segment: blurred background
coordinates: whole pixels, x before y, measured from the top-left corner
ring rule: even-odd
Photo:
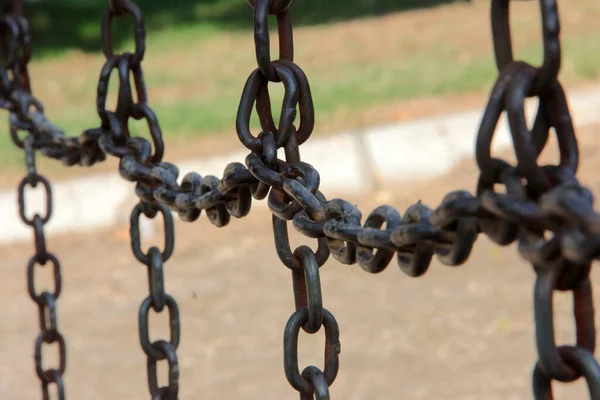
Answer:
[[[536,359],[532,314],[533,270],[518,257],[516,246],[500,249],[481,237],[469,262],[457,269],[434,262],[426,276],[415,280],[402,274],[393,261],[385,272],[371,276],[356,266],[343,266],[332,259],[320,270],[325,305],[337,318],[341,332],[340,372],[331,389],[333,399],[530,399],[530,374]],[[316,110],[316,126],[310,142],[335,138],[342,133],[366,134],[380,126],[433,120],[439,116],[475,111],[481,115],[497,73],[493,55],[488,0],[296,0],[291,9],[294,26],[295,61],[309,77]],[[268,209],[257,204],[249,216],[219,230],[204,217],[191,224],[176,221],[176,252],[165,267],[166,290],[180,303],[182,340],[179,350],[181,398],[276,399],[297,397],[283,374],[282,338],[284,325],[293,311],[291,275],[275,255]],[[165,161],[177,163],[245,151],[235,134],[235,117],[244,82],[256,67],[252,28],[252,10],[246,0],[139,0],[147,31],[146,54],[143,64],[150,104],[160,121],[166,145]],[[147,273],[130,252],[127,220],[133,201],[133,185],[128,185],[132,198],[123,207],[124,218],[90,231],[60,232],[47,238],[49,249],[61,259],[64,290],[58,302],[59,324],[68,344],[66,387],[69,398],[104,399],[146,399],[146,361],[137,339],[137,309],[147,294]],[[70,136],[99,125],[95,104],[97,81],[104,60],[100,38],[100,17],[107,0],[35,0],[24,4],[32,27],[34,55],[30,67],[33,92],[44,104],[46,114]],[[0,399],[39,399],[40,392],[33,361],[34,341],[38,333],[37,308],[26,293],[25,267],[34,247],[29,239],[0,244],[4,277],[0,281],[0,353]],[[570,95],[584,92],[600,98],[600,4],[593,0],[559,1],[563,58],[560,78]],[[342,195],[363,211],[363,218],[381,202],[403,210],[420,199],[435,208],[449,189],[475,190],[477,173],[472,156],[447,164],[443,173],[413,180],[398,169],[396,180],[385,178],[376,192],[359,183],[357,190]],[[543,56],[538,1],[511,2],[511,18],[515,57],[538,65]],[[0,137],[0,191],[6,195],[2,208],[16,207],[16,187],[25,172],[22,152],[12,144],[7,129]],[[595,192],[600,189],[597,123],[577,125],[581,144],[581,180]],[[57,184],[87,181],[91,172],[119,177],[115,160],[90,168],[66,167],[38,156],[38,170]],[[300,336],[300,364],[322,366],[323,332]],[[570,297],[556,295],[558,343],[574,341]],[[131,18],[114,21],[114,40],[119,50],[133,49]],[[555,386],[561,398],[586,398],[584,383]],[[165,313],[151,318],[154,339],[168,333]],[[149,223],[144,243],[162,243],[160,226]],[[283,92],[280,85],[270,84],[274,114],[278,114]],[[74,206],[68,201],[54,206],[56,219]],[[133,122],[132,133],[149,137],[144,123]],[[424,150],[407,139],[402,150],[418,154]],[[116,81],[112,79],[109,108],[116,104]],[[110,197],[110,188],[94,188],[92,195]],[[49,270],[36,277],[40,285],[51,281]],[[322,147],[325,153],[343,157],[340,148]],[[8,126],[7,113],[0,113],[0,126]],[[45,357],[50,365],[56,355],[53,347]],[[474,141],[476,124],[464,133]],[[0,220],[0,229],[10,236],[9,225]],[[551,162],[557,158],[553,147],[546,155]],[[315,244],[296,234],[296,243]],[[322,188],[329,199],[338,192]],[[276,32],[270,41],[275,55]],[[65,217],[77,221],[77,212]]]

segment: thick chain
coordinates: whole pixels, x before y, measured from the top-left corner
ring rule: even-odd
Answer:
[[[287,379],[291,386],[299,392],[301,399],[330,399],[329,389],[338,374],[340,348],[338,323],[335,318],[323,305],[319,273],[319,268],[329,256],[329,248],[320,245],[321,253],[315,254],[308,246],[299,246],[292,254],[287,233],[287,221],[303,209],[312,210],[310,216],[321,222],[325,216],[320,201],[315,196],[319,184],[318,173],[310,166],[300,162],[299,146],[311,136],[314,124],[314,108],[309,84],[305,74],[293,61],[293,37],[291,19],[288,9],[292,0],[282,1],[257,0],[250,3],[254,6],[254,32],[256,55],[258,67],[247,80],[239,107],[236,125],[239,139],[252,152],[246,161],[250,170],[260,181],[263,188],[271,187],[268,204],[273,212],[273,229],[276,247],[282,262],[292,270],[293,290],[296,310],[289,319],[284,332],[284,368]],[[320,331],[322,326],[325,332],[324,370],[309,365],[301,373],[298,364],[298,341],[300,328],[310,335]],[[273,123],[268,87],[268,82],[283,82],[285,93],[278,126]],[[265,174],[282,176],[279,166],[284,164],[276,158],[277,149],[284,147],[287,168],[291,174],[275,184],[268,179],[261,179],[251,161],[259,162]],[[279,35],[279,59],[273,62],[271,58],[268,19],[270,13],[276,15]],[[257,138],[249,130],[251,111],[254,104],[263,130]],[[297,129],[294,124],[297,107],[300,111],[300,124]],[[302,204],[301,199],[307,199],[308,204]]]
[[[164,150],[162,134],[157,118],[148,103],[148,98],[143,75],[142,65],[145,49],[145,33],[142,14],[135,2],[124,0],[111,0],[102,17],[102,39],[104,53],[106,60],[100,75],[97,94],[97,109],[101,122],[101,127],[95,130],[100,136],[99,144],[104,152],[121,158],[119,170],[125,179],[136,180],[128,174],[126,165],[132,165],[139,170],[144,170],[153,165],[161,169]],[[136,259],[148,268],[149,295],[140,305],[138,325],[140,344],[147,357],[147,376],[149,392],[153,400],[174,400],[178,399],[179,383],[179,369],[176,351],[180,341],[180,326],[178,303],[165,290],[163,265],[171,256],[174,250],[174,224],[172,214],[168,208],[151,197],[142,195],[152,188],[153,180],[139,180],[136,189],[142,200],[132,211],[130,222],[130,234],[132,251]],[[141,248],[140,219],[142,214],[149,218],[155,218],[158,214],[162,215],[164,223],[165,244],[162,252],[153,245],[145,254]],[[130,53],[115,54],[112,41],[112,19],[127,17],[133,18],[135,51]],[[149,314],[151,309],[158,314],[162,312],[168,308],[170,335],[170,340],[150,340]],[[128,124],[130,118],[146,120],[152,140],[152,146],[146,139],[131,137]],[[109,80],[113,71],[117,71],[119,82],[118,101],[115,111],[106,110]],[[168,364],[167,386],[159,387],[157,369],[158,361],[166,360]],[[129,76],[132,76],[137,98],[134,100]]]
[[[536,329],[536,341],[539,358],[533,373],[533,391],[536,399],[553,399],[551,381],[572,382],[583,376],[587,382],[591,398],[600,400],[600,366],[594,357],[596,335],[592,291],[589,275],[593,259],[598,256],[598,247],[591,245],[598,237],[592,226],[599,216],[592,209],[593,196],[589,190],[581,187],[575,176],[579,161],[578,147],[564,91],[558,79],[561,60],[560,27],[556,0],[540,0],[544,57],[542,64],[539,68],[513,59],[509,15],[510,0],[492,0],[491,15],[496,62],[500,73],[483,118],[477,140],[477,161],[481,171],[481,182],[486,188],[486,199],[497,208],[498,215],[516,221],[515,217],[524,217],[517,233],[521,255],[533,264],[537,276],[534,293],[534,310]],[[553,291],[572,291],[576,338],[576,346],[557,346],[554,335]],[[507,114],[518,166],[513,167],[500,160],[492,158],[490,148],[495,126],[503,110]],[[547,141],[550,129],[554,129],[559,147],[560,162],[558,166],[539,166],[537,160]],[[538,97],[539,104],[535,122],[530,132],[524,113],[526,97]],[[506,194],[494,193],[493,188],[496,183],[505,184]],[[527,181],[525,186],[515,179]]]
[[[565,95],[557,78],[560,68],[559,20],[556,0],[540,0],[543,32],[544,60],[540,68],[513,59],[509,15],[510,0],[491,0],[492,33],[499,74],[477,134],[476,157],[480,172],[475,195],[462,191],[450,192],[434,210],[418,201],[402,213],[386,204],[378,207],[362,222],[362,212],[344,199],[327,200],[319,190],[319,172],[300,159],[299,146],[310,138],[314,125],[314,108],[307,76],[293,61],[292,0],[248,0],[254,10],[254,33],[257,68],[251,73],[243,89],[236,120],[238,139],[250,152],[244,163],[227,164],[221,179],[189,173],[178,183],[178,167],[163,160],[164,145],[158,120],[150,108],[142,70],[145,45],[143,18],[139,8],[130,0],[111,0],[102,18],[103,53],[107,57],[98,82],[97,103],[100,127],[85,131],[80,138],[68,138],[45,118],[41,104],[30,94],[26,62],[31,54],[25,19],[9,15],[2,17],[2,40],[5,65],[0,74],[0,106],[11,111],[11,134],[16,145],[25,148],[28,160],[36,149],[67,164],[93,165],[107,154],[120,158],[119,174],[136,185],[135,191],[141,201],[132,211],[131,236],[133,253],[148,269],[150,295],[141,303],[139,319],[140,342],[148,358],[148,381],[152,399],[177,399],[179,376],[176,351],[181,336],[177,304],[164,290],[163,265],[174,251],[173,210],[186,222],[196,221],[204,209],[211,223],[219,227],[228,225],[231,215],[239,219],[249,213],[252,199],[268,199],[273,225],[275,248],[281,262],[291,270],[295,309],[284,331],[284,367],[287,380],[303,399],[326,399],[338,371],[340,348],[338,322],[324,306],[318,271],[331,255],[342,264],[356,264],[369,273],[381,273],[394,258],[405,274],[416,278],[427,272],[434,256],[444,265],[455,266],[465,263],[480,232],[502,247],[517,242],[520,255],[532,264],[537,274],[534,296],[536,338],[539,360],[533,372],[533,393],[538,400],[552,398],[551,381],[571,382],[583,376],[588,382],[591,399],[600,399],[600,367],[594,357],[595,329],[590,273],[592,261],[600,257],[600,215],[593,210],[593,195],[577,181],[578,147]],[[552,296],[555,290],[573,291],[577,338],[575,346],[557,346],[554,337]],[[309,365],[301,373],[297,359],[299,331],[314,334],[323,327],[325,334],[324,369]],[[491,155],[491,144],[495,128],[503,112],[507,115],[517,158],[516,167]],[[142,213],[152,219],[160,212],[164,220],[166,244],[162,252],[155,246],[144,253],[140,245],[139,220]],[[130,16],[134,24],[134,53],[114,54],[111,32],[112,19]],[[171,339],[150,342],[148,326],[149,309],[160,312],[169,308]],[[559,142],[560,164],[539,166],[537,160],[546,144],[552,128]],[[274,123],[268,88],[269,82],[283,83],[285,92],[278,124]],[[315,251],[304,245],[292,250],[288,229],[290,220],[297,231],[318,241]],[[276,15],[279,38],[279,59],[271,60],[268,15]],[[128,119],[147,120],[151,141],[129,135]],[[115,69],[119,80],[117,109],[106,110],[109,81]],[[533,128],[528,130],[524,112],[525,99],[535,96],[540,102]],[[168,387],[158,388],[155,366],[160,359],[169,363]],[[262,130],[257,136],[250,133],[250,118],[256,108]],[[279,147],[285,150],[285,160],[276,158]],[[27,139],[20,140],[18,131],[28,131]],[[58,279],[55,298],[61,290]],[[48,305],[51,327],[53,313]]]

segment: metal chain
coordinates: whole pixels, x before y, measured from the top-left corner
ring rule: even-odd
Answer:
[[[564,90],[557,78],[561,65],[560,26],[556,0],[540,0],[544,56],[542,66],[534,67],[525,62],[513,60],[509,13],[510,0],[492,0],[491,13],[494,47],[499,76],[493,90],[478,133],[476,158],[481,171],[480,183],[486,188],[484,195],[499,216],[516,222],[515,217],[524,217],[518,230],[511,229],[510,239],[518,238],[520,254],[531,263],[537,275],[534,293],[534,311],[536,330],[536,341],[539,358],[533,373],[533,392],[536,399],[553,399],[551,381],[572,382],[583,376],[587,383],[591,399],[600,399],[600,366],[594,357],[596,333],[591,282],[589,276],[593,259],[598,256],[598,246],[591,247],[589,241],[597,241],[597,232],[588,228],[599,217],[592,209],[593,196],[589,190],[581,186],[575,176],[579,159],[578,146]],[[557,346],[554,334],[553,295],[554,291],[572,291],[574,301],[573,311],[576,328],[576,346]],[[515,167],[491,157],[491,141],[499,116],[506,111],[517,160]],[[550,165],[540,166],[536,160],[545,146],[552,128],[556,134],[559,148],[560,162],[557,166]],[[529,131],[524,111],[526,97],[538,97],[539,105],[533,128]],[[506,185],[506,194],[494,193],[494,186],[497,182]]]
[[[66,345],[65,340],[58,328],[56,303],[61,293],[61,266],[58,258],[47,250],[44,228],[52,216],[53,204],[51,186],[47,179],[37,173],[35,163],[35,155],[33,147],[33,138],[29,135],[24,141],[25,157],[27,168],[27,175],[20,183],[18,187],[18,200],[20,217],[25,224],[33,228],[35,248],[35,253],[30,259],[27,266],[27,286],[30,297],[38,306],[39,313],[40,333],[35,342],[35,369],[42,386],[42,398],[45,400],[50,398],[50,388],[54,384],[58,399],[65,399],[63,378],[66,368]],[[46,209],[44,214],[36,212],[32,218],[27,217],[25,188],[29,186],[35,189],[40,183],[44,190]],[[35,282],[36,268],[50,268],[50,264],[53,271],[53,289],[40,291]],[[58,368],[45,368],[44,370],[42,352],[44,345],[50,345],[56,343],[58,347]]]
[[[329,250],[319,238],[321,253],[315,254],[308,246],[300,246],[292,253],[287,232],[287,221],[304,208],[309,210],[316,207],[310,214],[317,222],[325,218],[320,201],[315,196],[319,184],[318,175],[314,169],[300,161],[299,146],[311,136],[314,125],[314,108],[309,84],[305,74],[293,61],[293,38],[291,18],[288,9],[293,0],[273,2],[268,0],[250,1],[254,9],[254,32],[256,56],[258,67],[247,80],[241,100],[236,123],[238,136],[243,144],[252,151],[250,157],[263,164],[267,174],[280,174],[278,166],[283,163],[277,159],[277,148],[284,148],[290,176],[285,176],[278,186],[256,175],[265,191],[270,187],[269,206],[273,212],[273,230],[277,251],[283,264],[292,270],[293,290],[296,310],[289,319],[284,332],[284,368],[287,379],[291,386],[300,393],[300,399],[330,399],[329,389],[338,374],[340,348],[338,323],[335,318],[323,305],[319,273],[319,269],[329,256]],[[315,366],[308,366],[301,373],[298,364],[298,340],[300,328],[310,335],[320,331],[324,327],[326,340],[324,353],[325,365],[323,371]],[[283,82],[285,92],[278,127],[274,125],[268,88],[268,82]],[[268,18],[272,13],[276,14],[279,36],[279,59],[273,62],[271,58]],[[263,130],[258,137],[254,137],[249,130],[251,111],[254,104]],[[294,124],[297,106],[300,110],[300,124],[297,129]],[[309,201],[306,205],[293,199],[303,197]],[[247,165],[254,174],[253,169],[247,158]],[[295,170],[298,175],[293,176]]]
[[[147,374],[149,391],[153,400],[174,400],[178,398],[179,380],[179,370],[176,350],[180,341],[180,329],[179,310],[176,301],[165,290],[163,265],[170,257],[174,250],[174,229],[173,218],[170,211],[164,205],[152,205],[148,203],[140,202],[133,210],[130,222],[130,231],[132,250],[137,260],[146,265],[148,269],[149,295],[142,303],[139,310],[139,335],[141,346],[147,357]],[[159,213],[164,217],[165,246],[162,252],[154,245],[144,254],[141,248],[141,241],[139,221],[142,213],[152,219]],[[151,342],[149,328],[149,313],[151,307],[156,313],[160,313],[167,307],[169,315],[170,340],[156,340]],[[158,387],[157,368],[157,361],[167,360],[168,366],[168,385],[164,387]]]
[[[491,15],[495,54],[499,72],[477,135],[476,159],[480,170],[475,196],[465,191],[450,192],[434,210],[419,202],[402,213],[385,204],[372,211],[363,223],[361,211],[343,199],[327,200],[319,190],[319,172],[300,159],[299,146],[311,137],[314,125],[314,108],[307,76],[293,61],[293,36],[290,9],[293,0],[248,0],[254,11],[254,37],[258,68],[251,73],[243,90],[235,122],[239,140],[250,152],[244,164],[228,164],[221,179],[189,173],[178,183],[178,168],[163,160],[164,145],[158,120],[150,108],[141,65],[145,50],[145,37],[142,13],[130,0],[111,0],[102,18],[103,49],[106,59],[98,84],[97,107],[101,127],[85,131],[80,138],[67,138],[45,118],[41,104],[30,93],[27,69],[13,60],[30,58],[29,35],[22,33],[24,24],[3,16],[1,42],[7,63],[1,71],[0,106],[11,111],[11,134],[17,146],[26,147],[18,135],[19,130],[28,131],[27,145],[68,164],[92,165],[108,154],[120,158],[119,172],[123,178],[136,183],[135,191],[141,201],[132,212],[131,227],[132,249],[137,259],[148,266],[150,295],[140,306],[140,342],[148,357],[148,379],[152,398],[177,398],[178,384],[177,349],[180,331],[177,304],[164,290],[163,264],[171,255],[174,245],[171,209],[185,222],[196,221],[204,209],[211,223],[219,227],[227,226],[231,216],[242,218],[250,212],[252,198],[267,199],[271,211],[276,252],[284,265],[291,269],[296,311],[291,315],[284,332],[284,367],[287,379],[303,399],[329,399],[329,389],[337,374],[340,349],[338,324],[332,314],[323,307],[319,269],[331,255],[343,264],[356,264],[369,273],[381,273],[395,257],[402,272],[417,278],[427,271],[434,255],[443,265],[456,266],[465,263],[480,232],[502,247],[517,242],[520,255],[532,264],[538,276],[534,293],[536,336],[539,359],[533,373],[533,393],[537,399],[552,399],[551,380],[570,382],[582,376],[587,380],[591,399],[600,399],[600,368],[594,357],[595,327],[590,278],[591,261],[600,258],[600,215],[594,211],[592,192],[581,186],[575,175],[578,164],[577,142],[564,92],[557,78],[560,68],[559,18],[556,0],[540,0],[544,45],[544,62],[540,68],[513,59],[509,15],[510,0],[491,0]],[[557,290],[573,292],[577,337],[576,346],[557,346],[554,339],[552,294]],[[311,365],[300,372],[297,358],[299,329],[311,334],[323,328],[326,334],[324,370]],[[141,251],[138,222],[142,212],[151,219],[161,212],[164,218],[166,244],[162,253],[154,246],[146,254]],[[514,166],[491,155],[491,144],[496,125],[503,112],[507,114],[518,163]],[[135,45],[134,53],[114,54],[111,33],[112,19],[127,16],[133,17]],[[148,330],[149,308],[161,313],[165,306],[170,310],[171,340],[150,342]],[[536,160],[545,147],[552,128],[559,142],[560,164],[539,166]],[[274,122],[268,88],[269,82],[283,83],[285,92],[278,124]],[[288,230],[289,220],[301,234],[318,240],[316,251],[303,245],[292,251]],[[279,35],[279,60],[271,60],[268,15],[276,15]],[[152,141],[129,135],[128,119],[146,119]],[[117,108],[113,111],[106,109],[109,78],[116,69],[119,81]],[[524,112],[525,98],[536,96],[540,103],[532,130],[528,130]],[[166,359],[169,364],[169,387],[159,388],[156,379],[156,362]],[[255,136],[250,131],[251,110],[257,110],[262,132]],[[285,150],[285,160],[276,158],[279,147]],[[20,56],[11,56],[14,48],[24,48]],[[300,122],[294,125],[299,111]]]
[[[21,15],[20,1],[13,1],[13,10],[0,16],[0,50],[3,58],[0,64],[0,92],[2,96],[0,107],[10,109],[10,130],[15,143],[24,150],[26,169],[27,174],[18,185],[17,193],[19,213],[22,221],[33,229],[35,253],[28,262],[26,273],[28,294],[38,307],[40,332],[35,341],[34,351],[35,369],[41,384],[42,398],[46,400],[50,398],[50,393],[56,393],[53,397],[64,400],[65,396],[63,376],[66,370],[66,342],[58,327],[57,303],[62,287],[61,266],[58,258],[47,249],[44,227],[50,221],[53,210],[53,202],[51,184],[46,178],[37,172],[35,159],[36,143],[35,127],[44,124],[41,106],[31,95],[29,77],[27,66],[31,56],[31,44],[28,23]],[[31,218],[27,216],[26,207],[27,202],[26,187],[35,188],[39,186],[43,187],[45,212],[35,212]],[[35,280],[36,271],[40,268],[52,268],[53,288],[41,291]],[[43,360],[43,348],[56,343],[58,350],[58,365],[54,368],[45,368]],[[23,119],[31,106],[37,109],[31,113],[38,117],[35,122]],[[24,140],[19,139],[16,132],[21,129],[29,130]]]
[[[47,157],[60,160],[68,167],[76,164],[90,166],[105,159],[105,155],[97,145],[98,135],[94,136],[93,132],[84,132],[80,138],[67,137],[64,132],[50,121],[45,115],[42,103],[32,95],[27,65],[32,55],[31,38],[28,21],[21,14],[21,0],[13,0],[13,13],[9,9],[0,16],[0,50],[3,60],[0,66],[0,108],[9,111],[10,133],[14,144],[21,149],[25,146],[19,135],[20,131],[33,138],[32,147]]]
[[[145,180],[135,173],[145,172],[154,166],[157,171],[170,171],[171,166],[161,163],[164,152],[162,133],[157,118],[148,103],[148,97],[143,75],[142,62],[145,51],[145,33],[142,13],[136,4],[127,0],[110,0],[103,14],[101,24],[103,49],[106,60],[101,72],[97,92],[97,109],[102,125],[94,131],[99,135],[99,144],[104,152],[121,158],[119,171],[124,178],[137,182],[136,191],[142,200],[133,209],[130,221],[130,234],[132,251],[136,259],[148,267],[149,296],[140,305],[138,325],[140,344],[147,357],[147,375],[149,392],[153,400],[177,400],[179,388],[179,369],[176,351],[180,341],[180,322],[177,302],[165,290],[163,265],[171,256],[174,250],[174,225],[171,211],[164,205],[157,202],[151,195],[155,178]],[[149,218],[154,218],[159,214],[163,215],[165,243],[163,252],[153,245],[145,254],[141,249],[140,218],[142,214]],[[135,53],[114,54],[112,38],[112,20],[128,16],[133,17]],[[150,307],[157,313],[163,312],[166,306],[169,313],[170,339],[151,341],[149,322]],[[131,137],[128,124],[130,118],[146,120],[153,144],[140,137]],[[113,70],[117,71],[119,82],[118,99],[116,109],[112,111],[106,109],[109,81]],[[158,387],[157,363],[165,359],[168,364],[168,386]],[[136,95],[135,101],[131,87],[130,76],[132,76]],[[177,172],[169,176],[175,181]]]

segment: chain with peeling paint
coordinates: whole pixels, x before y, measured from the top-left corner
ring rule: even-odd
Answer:
[[[291,270],[296,311],[291,316],[284,331],[284,368],[287,379],[303,399],[327,399],[338,370],[339,332],[335,317],[323,307],[319,269],[331,255],[343,264],[357,264],[368,273],[380,273],[395,258],[401,270],[413,278],[425,274],[434,256],[444,265],[455,266],[465,263],[480,232],[502,247],[517,242],[520,255],[533,265],[537,278],[534,293],[536,340],[539,359],[533,371],[533,391],[536,399],[552,399],[552,381],[570,382],[585,377],[591,398],[600,400],[600,367],[594,357],[595,327],[590,278],[591,263],[600,256],[600,215],[593,210],[593,195],[577,181],[578,147],[564,91],[557,78],[560,67],[559,17],[556,0],[539,0],[543,28],[544,62],[539,68],[513,59],[509,15],[510,0],[491,0],[492,33],[499,74],[477,134],[476,157],[480,172],[475,196],[465,191],[452,192],[433,210],[418,201],[402,214],[386,204],[374,209],[362,224],[362,212],[343,199],[327,200],[319,190],[319,173],[300,159],[299,146],[311,136],[314,125],[314,110],[308,78],[293,61],[292,0],[248,0],[254,9],[254,37],[258,68],[251,73],[243,90],[236,120],[238,138],[250,152],[244,163],[228,164],[221,179],[189,172],[179,183],[177,166],[163,161],[164,146],[159,122],[150,108],[141,65],[145,50],[145,35],[142,14],[137,6],[129,0],[110,0],[102,20],[103,49],[106,59],[98,84],[97,107],[101,127],[85,131],[79,138],[69,138],[45,117],[41,103],[30,94],[28,73],[20,61],[30,59],[29,39],[23,18],[4,13],[2,39],[4,66],[0,71],[0,106],[10,111],[11,136],[17,146],[25,148],[28,161],[36,150],[67,165],[92,165],[110,155],[120,158],[119,174],[133,183],[140,202],[133,210],[131,221],[132,248],[136,258],[148,266],[150,296],[141,304],[139,320],[140,342],[148,357],[148,380],[152,399],[177,399],[179,373],[176,353],[180,332],[177,304],[164,290],[163,264],[174,251],[174,231],[170,209],[186,222],[196,221],[204,210],[212,224],[221,227],[249,213],[252,199],[267,199],[272,218],[276,252],[284,265]],[[555,345],[552,296],[555,291],[572,291],[577,335],[575,346]],[[300,328],[312,335],[323,328],[325,332],[324,370],[311,365],[300,372],[297,355]],[[502,112],[507,115],[518,163],[514,166],[491,155],[491,141]],[[142,213],[151,219],[160,212],[165,222],[165,249],[151,248],[146,254],[141,250],[139,220]],[[134,53],[114,54],[110,27],[113,17],[133,16],[135,41]],[[171,338],[150,343],[148,328],[149,308],[161,313],[165,306],[169,309]],[[540,166],[537,162],[552,129],[559,142],[560,164]],[[274,123],[267,83],[283,82],[285,92],[278,124]],[[287,230],[290,220],[297,231],[318,241],[316,252],[304,245],[292,251]],[[268,15],[276,15],[279,37],[279,59],[271,61]],[[152,141],[129,135],[128,119],[146,119]],[[115,69],[119,78],[118,101],[115,111],[107,110],[108,82]],[[528,129],[523,108],[527,97],[538,97],[539,106],[533,129]],[[169,363],[168,387],[158,388],[155,362],[164,359]],[[250,131],[251,110],[257,111],[262,131],[255,137]],[[14,13],[19,16],[20,0],[14,0]],[[285,160],[277,159],[278,148],[285,150]],[[56,324],[50,309],[50,325]],[[19,131],[28,133],[21,141]]]

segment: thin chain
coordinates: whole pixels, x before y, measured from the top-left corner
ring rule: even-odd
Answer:
[[[19,0],[14,0],[13,10],[1,15],[0,28],[4,34],[1,39],[2,60],[0,64],[0,91],[3,97],[0,101],[0,107],[10,109],[10,125],[11,135],[17,144],[24,150],[26,169],[26,175],[18,185],[17,194],[20,216],[24,224],[32,227],[35,249],[35,253],[28,262],[26,272],[28,293],[38,307],[40,332],[35,341],[34,350],[35,370],[41,384],[42,398],[46,400],[50,398],[50,393],[56,393],[51,397],[64,400],[65,395],[63,376],[66,370],[66,342],[58,327],[57,304],[62,288],[61,266],[58,258],[47,249],[44,227],[50,221],[53,210],[53,202],[51,184],[46,178],[38,173],[36,168],[35,151],[36,138],[31,120],[26,120],[22,117],[29,114],[27,109],[32,106],[38,110],[33,112],[38,116],[42,115],[41,107],[31,95],[29,76],[27,66],[31,56],[31,43],[28,22],[21,16],[21,5]],[[43,187],[45,212],[35,212],[31,218],[27,216],[26,207],[27,202],[26,187],[35,188],[39,186]],[[41,291],[35,280],[36,271],[41,268],[52,268],[53,288]],[[45,368],[43,360],[43,348],[56,343],[58,351],[58,365],[54,368]],[[29,132],[23,140],[19,139],[16,132],[25,128]],[[12,105],[7,98],[15,101]]]
[[[293,0],[248,0],[254,11],[254,34],[257,65],[243,88],[236,119],[238,139],[250,152],[244,162],[227,164],[222,178],[189,173],[178,182],[179,171],[175,165],[163,161],[165,149],[158,120],[150,107],[142,70],[145,45],[143,18],[139,8],[130,0],[111,0],[102,17],[103,52],[106,58],[98,83],[97,104],[100,127],[86,130],[79,138],[68,138],[45,118],[41,103],[31,95],[26,63],[32,52],[24,18],[4,15],[0,35],[5,63],[0,72],[0,106],[10,111],[11,135],[16,145],[25,149],[30,178],[34,176],[33,151],[38,148],[43,155],[62,160],[66,164],[92,165],[110,155],[120,158],[119,174],[133,183],[140,201],[131,216],[131,239],[134,256],[148,268],[149,295],[141,304],[139,318],[140,343],[148,358],[148,383],[152,399],[177,399],[179,373],[176,350],[180,340],[179,312],[175,300],[165,292],[163,266],[174,250],[173,210],[184,221],[193,222],[205,211],[210,222],[219,227],[227,226],[231,217],[242,218],[250,212],[252,199],[267,199],[272,216],[275,249],[282,263],[291,270],[295,309],[284,330],[284,372],[290,384],[305,399],[327,399],[339,367],[340,345],[338,323],[324,306],[319,271],[331,255],[342,264],[356,264],[373,275],[382,272],[394,258],[402,271],[413,278],[426,274],[434,256],[444,265],[455,266],[465,263],[480,232],[502,247],[517,242],[521,257],[531,263],[537,275],[534,293],[536,340],[539,359],[533,371],[533,395],[538,399],[552,399],[552,381],[570,382],[584,376],[592,399],[600,399],[600,367],[595,359],[595,327],[590,272],[592,260],[600,258],[600,215],[593,210],[593,194],[575,178],[579,159],[576,137],[563,88],[557,79],[560,68],[559,16],[556,0],[539,0],[542,17],[544,60],[540,68],[513,59],[509,14],[510,0],[491,0],[491,17],[495,56],[499,73],[477,134],[476,158],[480,171],[475,194],[464,191],[450,192],[434,210],[418,201],[402,213],[388,205],[378,206],[362,223],[362,212],[344,199],[327,200],[319,190],[320,176],[313,166],[301,161],[299,147],[310,138],[316,120],[309,82],[302,69],[295,64],[291,12]],[[555,291],[572,291],[577,336],[575,346],[559,346],[555,343],[552,298]],[[323,327],[325,334],[324,368],[309,366],[300,371],[297,354],[300,329],[312,335]],[[492,156],[491,145],[496,126],[503,112],[507,115],[517,158],[517,166]],[[164,221],[165,245],[161,253],[157,246],[142,252],[139,225],[141,213],[150,219],[161,213]],[[132,17],[136,50],[115,55],[111,30],[113,18]],[[159,312],[169,309],[170,339],[151,342],[148,327],[149,309]],[[537,158],[545,148],[551,128],[559,141],[560,164],[539,166]],[[277,126],[272,114],[268,84],[282,82],[285,92]],[[288,229],[289,221],[298,232],[317,241],[316,251],[305,245],[292,250]],[[279,58],[272,61],[268,23],[269,14],[277,16]],[[129,135],[128,119],[146,119],[151,140]],[[119,78],[118,100],[115,110],[106,109],[109,81],[114,70]],[[528,129],[523,109],[527,97],[539,98],[538,110],[532,130]],[[169,364],[168,386],[158,388],[156,366],[161,359]],[[255,108],[262,128],[256,136],[250,132],[250,119]],[[55,327],[52,300],[44,300],[49,304],[45,326]],[[279,148],[284,148],[285,160],[276,157]],[[46,372],[43,377],[58,376],[58,372]],[[61,290],[58,278],[54,301]],[[19,131],[27,131],[26,139],[19,138]]]

